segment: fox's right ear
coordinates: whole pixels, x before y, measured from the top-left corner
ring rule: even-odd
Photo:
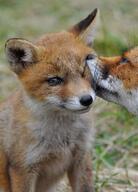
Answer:
[[[92,46],[91,45],[95,37],[96,32],[98,24],[99,24],[99,11],[97,8],[93,10],[88,16],[78,23],[68,30],[68,31],[72,33],[77,37],[78,37],[83,40],[84,44],[85,42],[88,46]]]
[[[18,74],[19,73],[25,68],[27,68],[29,65],[37,62],[37,47],[30,42],[26,40],[18,38],[14,38],[7,40],[7,41],[5,45],[5,50],[7,58],[10,64],[13,71]]]

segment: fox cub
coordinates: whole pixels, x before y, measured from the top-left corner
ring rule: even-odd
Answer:
[[[16,74],[21,84],[20,89],[11,96],[8,100],[1,104],[0,109],[0,188],[2,192],[45,192],[51,190],[52,187],[66,172],[69,179],[70,184],[74,192],[93,192],[90,150],[91,140],[93,133],[91,122],[89,116],[90,113],[82,114],[89,111],[95,98],[94,86],[92,83],[92,76],[87,66],[87,62],[91,60],[95,54],[89,46],[93,37],[97,15],[97,8],[90,15],[67,31],[53,34],[47,34],[34,43],[32,43],[24,39],[14,38],[8,40],[5,46],[6,55],[12,69]]]
[[[131,49],[124,52],[121,56],[107,57],[99,57],[99,61],[98,62],[98,58],[96,62],[96,58],[90,61],[89,64],[91,70],[93,75],[94,75],[95,82],[97,83],[97,95],[109,101],[114,102],[121,105],[125,107],[132,113],[136,115],[138,115],[138,47],[135,47]],[[93,74],[95,73],[96,75]]]

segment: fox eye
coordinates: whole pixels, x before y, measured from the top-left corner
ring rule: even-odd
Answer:
[[[64,82],[64,79],[60,77],[51,77],[47,79],[47,81],[50,87],[51,86],[55,86],[59,85]]]
[[[97,57],[96,56],[95,54],[88,54],[86,57],[85,62],[86,60],[86,63],[91,60],[93,60]]]
[[[120,62],[120,63],[125,64],[123,63],[128,63],[129,62],[128,58],[124,57],[123,57]]]

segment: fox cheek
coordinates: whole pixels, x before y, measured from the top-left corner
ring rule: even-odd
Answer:
[[[22,70],[26,68],[32,64],[37,62],[37,47],[28,41],[23,39],[13,38],[11,39],[10,39],[6,42],[5,49],[6,56],[10,64],[11,68],[15,73],[19,74]]]

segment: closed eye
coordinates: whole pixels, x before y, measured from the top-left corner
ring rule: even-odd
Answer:
[[[123,57],[120,62],[120,64],[124,64],[129,62],[129,59],[125,57]]]

